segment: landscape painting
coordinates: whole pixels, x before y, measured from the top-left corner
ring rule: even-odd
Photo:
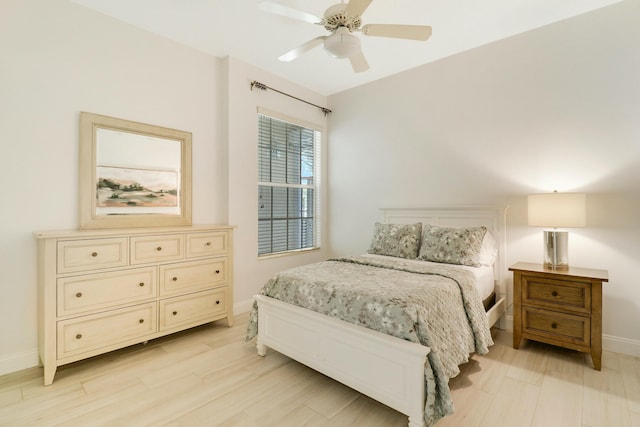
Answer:
[[[178,172],[174,171],[155,170],[115,167],[97,166],[97,207],[170,207],[178,205],[178,197],[179,179]]]

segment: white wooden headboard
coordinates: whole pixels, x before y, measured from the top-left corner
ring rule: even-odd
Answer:
[[[506,213],[509,206],[437,206],[435,207],[411,208],[382,208],[385,223],[409,224],[419,222],[425,224],[460,227],[484,226],[492,232],[498,244],[498,255],[494,268],[497,298],[503,297],[507,298],[506,241]]]

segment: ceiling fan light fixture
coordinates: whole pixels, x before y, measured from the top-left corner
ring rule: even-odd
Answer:
[[[348,29],[344,27],[337,28],[334,33],[327,37],[324,41],[324,49],[332,57],[341,59],[348,58],[361,51],[361,43],[359,38],[350,33]]]

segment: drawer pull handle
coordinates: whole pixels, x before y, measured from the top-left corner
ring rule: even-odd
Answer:
[[[141,324],[145,323],[144,322],[144,319],[140,319],[139,322]]]
[[[97,257],[98,253],[96,252],[92,252],[91,255],[93,257]]]
[[[211,246],[211,242],[206,242],[205,246],[206,245],[207,246]]]
[[[218,300],[216,300],[216,304],[219,305],[220,303],[220,301]]]
[[[177,277],[173,277],[172,280],[173,281],[175,282],[179,279]]]
[[[218,270],[215,270],[216,275],[217,274],[221,273],[220,272],[219,268]]]
[[[82,338],[82,334],[77,334],[76,337],[76,339],[81,339]]]
[[[140,282],[139,285],[140,287],[144,287],[145,283],[144,285],[144,282]]]
[[[75,296],[78,298],[82,297],[82,293],[81,292],[77,292]]]
[[[551,325],[552,330],[553,329],[556,329],[557,327],[557,325],[554,321]]]
[[[172,314],[172,315],[176,316],[177,315],[177,311],[173,311]]]
[[[558,296],[558,292],[556,291],[552,291],[551,295],[555,297]]]
[[[161,251],[162,249],[161,245],[160,247],[159,245],[156,249],[157,251]]]

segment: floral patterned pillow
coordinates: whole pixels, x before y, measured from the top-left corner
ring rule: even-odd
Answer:
[[[419,258],[424,260],[443,263],[456,264],[472,266],[480,266],[480,251],[485,234],[487,231],[486,227],[470,227],[464,228],[444,227],[429,225],[425,225],[422,234],[422,242],[419,253]]]
[[[376,222],[372,241],[368,253],[413,259],[417,258],[420,245],[420,240],[422,225],[421,223],[409,224],[389,224]]]

